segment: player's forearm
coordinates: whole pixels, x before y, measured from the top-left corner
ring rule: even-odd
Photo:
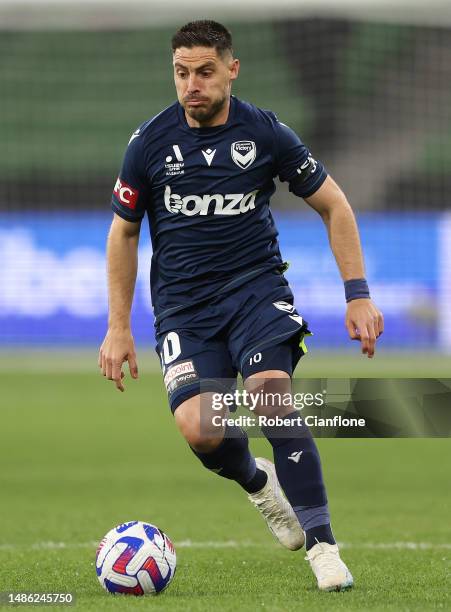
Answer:
[[[136,281],[138,258],[137,254],[139,237],[138,235],[129,236],[117,231],[115,231],[113,226],[108,238],[107,250],[108,285],[109,307],[109,328],[122,329],[130,328],[130,315],[135,285]]]
[[[307,203],[320,214],[327,228],[331,247],[343,280],[360,279],[365,277],[363,257],[358,230],[354,214],[344,193],[329,174],[319,189],[312,195],[304,199]]]
[[[358,229],[354,214],[344,195],[343,195],[337,203],[326,212],[321,215],[328,231],[330,245],[336,260],[341,276],[344,281],[352,279],[364,278],[365,274],[364,263]]]

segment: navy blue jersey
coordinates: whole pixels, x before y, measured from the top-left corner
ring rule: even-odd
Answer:
[[[153,248],[151,268],[151,287],[152,301],[157,322],[168,315],[237,286],[269,269],[281,269],[283,265],[277,238],[278,233],[269,207],[270,198],[275,190],[274,177],[289,182],[290,190],[301,197],[312,195],[323,183],[327,175],[322,164],[314,160],[297,135],[271,112],[262,110],[232,96],[227,123],[216,127],[192,128],[188,126],[182,106],[177,102],[139,127],[131,137],[114,190],[112,204],[114,212],[129,221],[139,222],[147,211]]]

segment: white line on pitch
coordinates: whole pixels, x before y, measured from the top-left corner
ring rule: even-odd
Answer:
[[[339,544],[340,548],[353,549],[386,550],[451,550],[451,543],[408,542],[366,543],[356,543],[344,542]],[[261,548],[276,547],[277,543],[271,544],[265,544],[254,542],[248,540],[238,541],[233,540],[215,541],[195,541],[187,539],[175,543],[176,548]],[[82,548],[92,549],[97,547],[98,543],[94,541],[82,543],[44,541],[29,545],[0,544],[0,551],[4,551],[21,549],[44,550],[71,549]]]

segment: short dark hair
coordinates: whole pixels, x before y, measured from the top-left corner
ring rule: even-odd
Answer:
[[[186,24],[177,31],[172,38],[172,52],[181,47],[191,48],[196,46],[209,47],[215,48],[218,54],[222,56],[228,51],[233,54],[231,33],[224,25],[212,20],[198,20]]]

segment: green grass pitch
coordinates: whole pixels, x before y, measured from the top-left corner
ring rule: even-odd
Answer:
[[[141,356],[142,375],[138,382],[127,377],[127,393],[120,394],[95,371],[96,351],[91,354],[39,354],[5,355],[0,357],[1,410],[0,483],[0,591],[75,592],[77,599],[76,610],[130,610],[134,609],[181,610],[398,610],[451,609],[450,579],[451,449],[449,440],[319,440],[335,533],[342,546],[342,555],[355,577],[355,590],[343,593],[319,593],[302,551],[295,553],[281,549],[239,487],[202,469],[174,427],[159,373],[146,355]],[[94,568],[95,543],[114,525],[134,518],[155,523],[168,533],[176,547],[179,563],[175,579],[166,592],[156,598],[131,598],[109,595],[99,587]],[[374,375],[406,376],[415,374],[433,376],[433,360],[419,357],[414,370],[412,361],[380,357],[370,365],[364,360],[312,356],[298,370],[298,376]],[[250,441],[255,453],[271,457],[269,445],[263,440]],[[451,371],[449,358],[435,360],[436,376]]]

